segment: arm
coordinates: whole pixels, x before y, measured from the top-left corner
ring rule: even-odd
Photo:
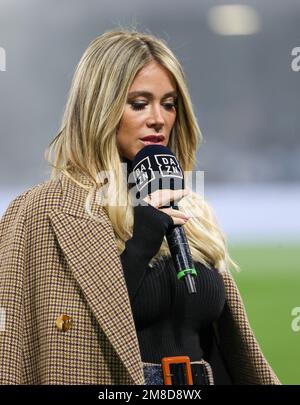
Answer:
[[[132,238],[126,241],[124,250],[120,257],[127,285],[129,295],[131,302],[132,302],[142,282],[148,267],[149,262],[159,250],[163,241],[165,235],[169,227],[173,225],[172,217],[167,214],[150,205],[138,206],[134,207],[134,222]]]
[[[26,257],[25,256],[25,219],[22,208],[23,194],[11,202],[0,222],[0,300],[1,316],[0,341],[0,357],[1,361],[0,376],[0,384],[22,384],[22,351],[23,321],[23,277]]]

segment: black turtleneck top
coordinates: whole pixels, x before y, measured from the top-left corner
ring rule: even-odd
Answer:
[[[133,236],[125,243],[125,249],[121,255],[121,261],[124,271],[143,362],[160,363],[162,357],[185,355],[189,356],[192,362],[203,358],[211,364],[214,374],[215,384],[232,384],[215,341],[212,324],[221,314],[225,303],[225,290],[222,277],[216,269],[209,269],[199,262],[194,263],[197,273],[195,280],[197,294],[188,294],[183,280],[178,280],[171,257],[162,259],[152,267],[148,264],[158,251],[168,229],[173,226],[173,221],[170,216],[150,205],[134,207],[134,219]]]

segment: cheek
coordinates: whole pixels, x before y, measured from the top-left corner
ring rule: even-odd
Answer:
[[[142,118],[138,117],[136,113],[126,109],[123,114],[120,124],[120,129],[124,128],[123,129],[125,130],[136,127],[139,125],[139,121],[141,121],[141,119]]]
[[[133,111],[129,111],[128,112],[126,108],[119,123],[118,130],[116,136],[116,141],[118,146],[122,152],[127,158],[131,158],[133,156],[128,156],[129,151],[132,146],[132,142],[135,142],[136,135],[138,132],[139,121]]]
[[[168,121],[167,121],[168,123],[168,127],[171,128],[174,126],[176,119],[176,114],[172,115],[174,116],[169,117]]]

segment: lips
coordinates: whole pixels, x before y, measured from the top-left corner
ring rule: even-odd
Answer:
[[[151,135],[147,136],[144,137],[140,139],[143,141],[152,142],[156,143],[161,142],[166,138],[162,135]]]

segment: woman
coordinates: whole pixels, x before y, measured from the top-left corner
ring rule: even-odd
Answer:
[[[162,143],[173,151],[185,172],[192,170],[201,136],[194,114],[183,71],[177,59],[163,41],[142,33],[118,30],[105,33],[94,40],[85,51],[76,70],[60,131],[51,144],[47,156],[53,170],[51,179],[28,190],[11,202],[1,221],[0,235],[1,239],[0,304],[6,321],[1,330],[0,355],[1,359],[0,382],[6,384],[161,384],[163,378],[162,359],[172,357],[175,363],[170,365],[173,384],[186,384],[182,370],[187,367],[195,384],[281,384],[262,354],[249,325],[240,295],[229,271],[230,267],[238,268],[229,257],[224,236],[218,227],[211,209],[204,200],[192,192],[176,191],[167,199],[165,192],[156,192],[145,199],[145,206],[132,207],[124,168],[147,143],[143,138],[149,135],[159,136]],[[175,225],[184,227],[197,271],[196,283],[199,293],[190,297],[185,294],[183,284],[174,279],[173,265],[165,237],[167,230]],[[172,200],[179,200],[179,211],[161,207]],[[187,358],[191,362],[175,364],[179,355]]]

